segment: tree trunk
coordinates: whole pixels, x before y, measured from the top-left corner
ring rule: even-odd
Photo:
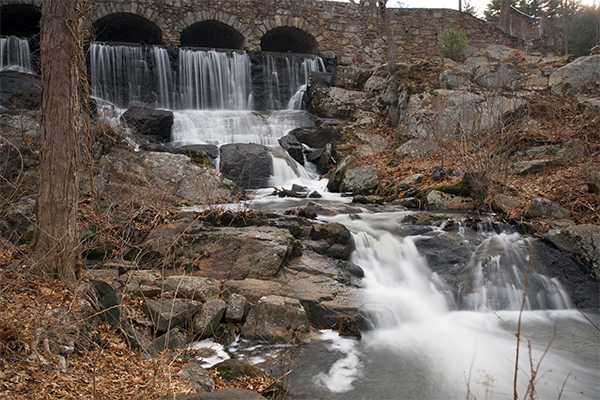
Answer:
[[[564,50],[564,54],[567,55],[569,54],[569,42],[568,27],[569,29],[568,22],[569,13],[568,6],[568,2],[567,0],[563,0],[562,4],[563,18],[563,32]]]
[[[510,0],[501,0],[500,18],[499,22],[499,26],[501,30],[508,34],[511,34],[510,29],[510,12],[511,14],[510,5]]]
[[[391,76],[395,75],[396,69],[396,45],[395,38],[392,27],[391,22],[388,17],[387,12],[386,1],[378,1],[378,5],[385,28],[387,38],[388,50],[388,70]]]
[[[36,217],[37,221],[32,254],[35,258],[38,271],[65,280],[76,281],[80,255],[77,225],[77,209],[78,195],[77,174],[79,138],[83,119],[81,103],[81,89],[82,21],[82,0],[55,0],[42,2],[41,37],[40,41],[42,85],[41,107],[40,158],[40,180],[36,205]]]

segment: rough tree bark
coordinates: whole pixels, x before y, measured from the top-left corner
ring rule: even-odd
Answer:
[[[36,205],[36,227],[32,254],[39,272],[70,281],[76,280],[80,258],[79,239],[77,227],[77,207],[78,195],[77,172],[79,145],[79,136],[82,132],[83,121],[88,115],[82,115],[81,97],[82,91],[82,68],[81,63],[83,51],[82,44],[83,16],[82,8],[84,0],[53,0],[42,2],[41,37],[40,43],[42,83],[40,149],[40,180]]]
[[[510,0],[501,0],[501,5],[499,22],[499,26],[502,31],[508,34],[511,34],[510,29],[510,12],[511,14],[510,5]]]
[[[395,75],[396,69],[396,43],[394,34],[391,22],[388,15],[386,6],[387,0],[382,1],[377,2],[383,22],[385,29],[385,33],[387,37],[388,51],[388,69],[391,76]]]

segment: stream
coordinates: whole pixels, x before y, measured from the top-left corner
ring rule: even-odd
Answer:
[[[471,254],[463,289],[456,294],[419,249],[447,232],[437,226],[415,236],[402,227],[402,219],[409,211],[390,211],[389,206],[384,213],[368,211],[354,215],[320,216],[319,220],[343,223],[352,233],[357,247],[351,260],[366,272],[360,284],[372,326],[359,340],[340,337],[334,331],[324,330],[311,342],[290,347],[261,345],[252,346],[239,340],[226,349],[218,348],[221,358],[236,357],[258,364],[271,357],[290,358],[281,366],[289,375],[292,399],[506,399],[513,398],[517,340],[515,334],[520,318],[522,323],[517,391],[524,399],[533,368],[537,373],[535,380],[536,397],[542,399],[600,399],[600,359],[599,332],[587,319],[600,326],[598,310],[573,310],[568,294],[557,279],[551,280],[543,267],[530,268],[529,238],[508,230],[499,233],[484,229],[464,236],[460,246]],[[327,192],[325,179],[320,179],[313,164],[299,165],[278,146],[277,140],[293,129],[310,125],[312,117],[302,110],[302,97],[309,71],[324,71],[324,66],[318,57],[267,55],[258,62],[244,52],[180,49],[178,68],[172,68],[166,50],[153,47],[134,47],[93,44],[90,51],[94,93],[122,111],[130,104],[150,101],[155,107],[174,110],[175,120],[172,132],[172,144],[176,146],[192,144],[259,143],[272,148],[274,171],[269,188],[257,189],[247,208],[281,210],[306,205],[306,199],[276,199],[267,195],[276,187],[287,187],[297,184],[319,192],[323,202],[350,202],[350,198]],[[525,310],[519,313],[525,293]]]

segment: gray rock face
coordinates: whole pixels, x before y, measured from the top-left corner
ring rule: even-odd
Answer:
[[[571,63],[564,66],[558,69],[551,74],[549,80],[549,85],[553,93],[560,95],[571,95],[575,94],[588,82],[595,80],[600,79],[600,55],[591,55],[593,56],[580,57]]]
[[[487,59],[491,61],[495,61],[504,62],[513,60],[517,61],[522,58],[519,51],[509,47],[502,45],[493,44],[489,46],[485,51],[485,55]]]
[[[519,207],[519,203],[513,199],[503,194],[499,194],[494,197],[493,204],[494,209],[502,212],[505,214],[509,214],[518,207]]]
[[[396,185],[401,189],[407,189],[419,183],[423,180],[424,176],[421,174],[414,174],[405,178]]]
[[[300,303],[299,300],[287,297],[270,295],[262,297],[256,304],[249,314],[246,322],[242,328],[241,335],[246,338],[251,339],[276,340],[289,340],[309,331],[309,324],[305,309]]]
[[[363,89],[363,91],[368,92],[381,91],[385,89],[386,85],[386,79],[380,76],[378,76],[372,75],[365,83]]]
[[[221,160],[221,171],[225,177],[231,180],[244,189],[257,189],[266,186],[273,173],[273,165],[271,155],[268,147],[256,144],[227,144],[222,146],[220,150]]]
[[[96,181],[99,191],[113,192],[116,198],[122,197],[129,198],[143,194],[150,196],[170,198],[175,202],[179,202],[184,199],[194,204],[213,204],[233,202],[240,198],[242,192],[236,184],[217,171],[209,168],[203,168],[196,165],[186,155],[140,151],[135,153],[121,149],[117,149],[101,159],[100,168],[102,173],[97,176]]]
[[[368,71],[364,69],[354,66],[338,66],[335,73],[334,82],[334,86],[349,89],[362,90],[365,83],[369,78],[372,74],[372,71]]]
[[[320,249],[318,245],[313,246],[314,250],[319,253],[328,255],[331,257],[342,259],[348,259],[351,253],[354,249],[354,242],[351,234],[344,225],[337,223],[328,223],[326,224],[315,224],[310,231],[310,238],[316,241],[321,241],[322,247]]]
[[[505,64],[486,64],[477,68],[474,78],[475,82],[484,88],[491,90],[505,89],[506,90],[515,90],[521,87],[523,83],[523,77],[511,67]]]
[[[194,316],[193,325],[193,332],[201,337],[207,337],[212,335],[216,332],[221,320],[223,317],[227,308],[227,304],[221,299],[212,299],[203,304],[201,311]]]
[[[215,279],[242,279],[246,277],[254,277],[265,278],[275,275],[281,268],[286,257],[291,257],[294,240],[291,234],[286,230],[267,226],[240,228],[205,228],[201,222],[193,221],[187,217],[177,221],[160,226],[149,234],[146,241],[141,245],[147,255],[156,258],[161,258],[171,255],[176,255],[178,265],[198,271],[204,276]]]
[[[428,206],[428,210],[470,210],[474,208],[474,204],[473,199],[466,197],[458,196],[446,193],[441,192],[436,190],[432,190],[428,195],[426,199]]]
[[[352,119],[358,110],[369,111],[376,111],[373,106],[375,94],[358,91],[354,91],[336,87],[326,88],[322,86],[309,87],[308,93],[311,98],[309,111],[323,118],[333,118]]]
[[[199,393],[210,392],[214,392],[214,385],[211,377],[208,371],[202,367],[197,363],[189,363],[184,365],[178,375],[185,380],[189,381],[189,385]]]
[[[552,159],[538,159],[540,160],[521,161],[513,163],[510,167],[511,173],[518,175],[526,175],[538,173],[557,166],[560,164],[556,160]]]
[[[250,390],[244,389],[225,389],[207,393],[203,393],[200,395],[185,395],[176,397],[179,400],[247,400],[266,400],[266,398],[257,393]]]
[[[551,201],[551,200],[540,198],[536,198],[531,200],[531,201],[525,210],[523,214],[526,218],[543,218],[564,219],[569,217],[569,212],[564,208],[557,203]]]
[[[342,120],[331,118],[320,118],[315,121],[315,128],[298,128],[291,131],[290,134],[292,134],[302,143],[311,148],[323,148],[329,143],[338,140],[340,136],[340,129],[348,122]]]
[[[201,306],[201,303],[196,301],[181,299],[164,299],[160,300],[146,300],[142,306],[144,313],[150,317],[154,324],[158,332],[166,332],[173,328],[179,327],[185,330],[194,314]]]
[[[166,349],[181,349],[185,348],[186,344],[186,337],[184,333],[178,328],[173,328],[164,334],[156,338],[153,343],[153,350],[156,352],[160,352]]]
[[[9,109],[21,109],[34,110],[38,108],[40,104],[41,84],[39,76],[15,71],[4,71],[0,73],[0,106]]]
[[[570,255],[586,272],[594,281],[600,281],[600,227],[595,225],[575,225],[562,229],[550,231],[543,237],[550,241],[556,246]]]
[[[399,157],[404,157],[410,159],[419,159],[427,157],[436,153],[442,150],[434,141],[430,140],[411,139],[405,143],[393,153]]]
[[[357,162],[356,158],[352,156],[348,156],[340,163],[336,167],[328,183],[327,187],[329,191],[334,192],[339,192],[341,183],[344,176],[347,170],[353,166]]]
[[[465,65],[463,66],[459,66],[452,68],[447,69],[440,74],[440,82],[443,88],[452,90],[459,89],[467,89],[473,86],[472,81],[476,67],[474,66]]]
[[[304,157],[302,144],[298,140],[293,134],[288,134],[278,139],[278,142],[282,148],[286,150],[291,157],[296,161],[302,165],[304,165]]]
[[[204,302],[218,296],[220,292],[220,286],[219,282],[209,278],[192,276],[170,276],[164,279],[164,286],[165,290],[176,292],[178,297],[181,297]]]
[[[172,127],[174,119],[174,115],[172,111],[164,110],[159,110],[143,106],[132,106],[123,114],[122,118],[127,124],[129,126],[135,129],[139,134],[159,137],[160,138],[165,141],[170,140]]]
[[[248,303],[246,298],[242,295],[236,293],[232,293],[229,297],[226,310],[225,317],[226,322],[241,322],[244,318]]]
[[[378,169],[372,166],[367,166],[347,170],[340,185],[340,192],[349,192],[353,194],[369,194],[374,192],[377,188],[379,177],[379,173]]]

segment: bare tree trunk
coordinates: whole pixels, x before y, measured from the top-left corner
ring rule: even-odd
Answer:
[[[386,6],[387,0],[383,1],[378,1],[378,5],[385,28],[387,38],[388,50],[388,69],[391,76],[395,75],[396,69],[396,45],[395,38],[391,23],[388,16]]]
[[[42,79],[40,150],[40,180],[36,205],[36,213],[37,223],[32,254],[36,260],[38,272],[73,282],[76,278],[80,255],[77,225],[77,209],[78,195],[77,174],[79,138],[81,132],[82,120],[88,115],[82,115],[81,98],[82,69],[80,64],[82,52],[82,16],[81,7],[84,0],[54,0],[43,2],[42,9],[40,50]]]
[[[501,0],[500,18],[499,22],[499,26],[501,30],[508,34],[511,34],[510,29],[510,12],[511,14],[510,5],[510,0]]]
[[[458,0],[458,11],[461,12],[462,12],[462,4],[461,0]]]
[[[567,0],[563,0],[562,4],[563,18],[563,33],[564,47],[564,51],[565,55],[569,55],[569,46],[568,25],[568,13],[569,15],[568,7],[568,2]]]

